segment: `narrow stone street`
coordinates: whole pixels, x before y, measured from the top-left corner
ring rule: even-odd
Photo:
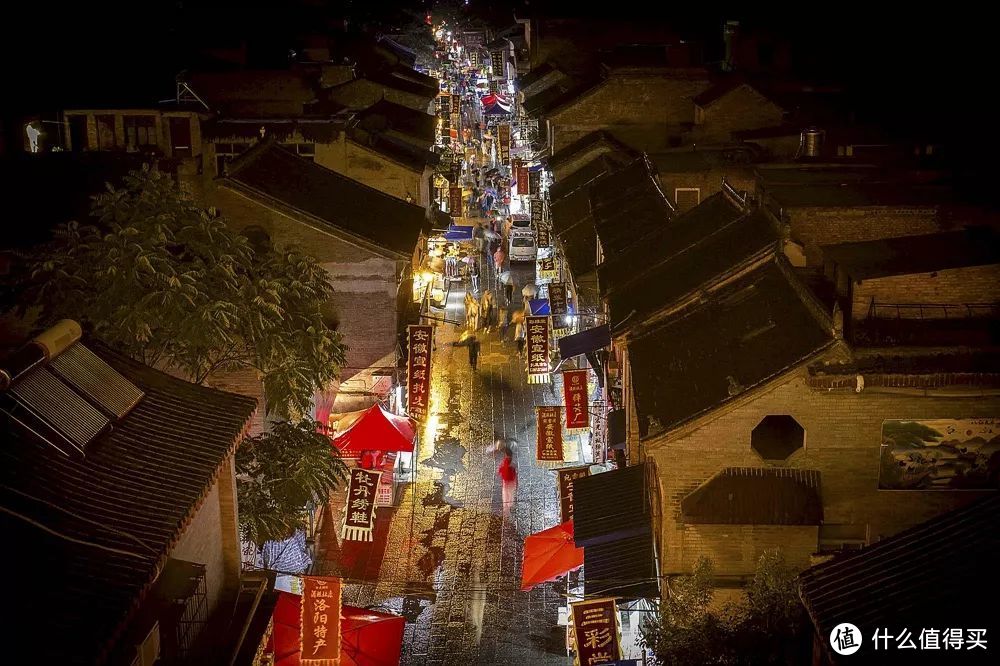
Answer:
[[[542,584],[528,592],[520,592],[522,545],[526,536],[559,523],[559,510],[554,473],[535,463],[535,405],[556,404],[558,385],[527,385],[525,371],[508,329],[506,341],[500,341],[497,332],[480,333],[481,348],[478,371],[469,368],[467,349],[453,346],[463,328],[448,324],[437,325],[431,417],[421,428],[414,483],[403,486],[394,511],[383,510],[375,543],[360,549],[362,555],[350,572],[336,571],[348,579],[343,602],[360,607],[376,607],[407,616],[403,664],[566,664],[565,627],[557,624],[559,606],[565,604],[566,581]],[[500,482],[495,455],[488,450],[497,433],[515,441],[519,478],[516,501],[508,519],[503,517]],[[462,302],[464,291],[459,284],[450,295],[447,319],[463,321]],[[519,285],[533,278],[534,265],[514,268]],[[568,460],[580,454],[568,449]]]

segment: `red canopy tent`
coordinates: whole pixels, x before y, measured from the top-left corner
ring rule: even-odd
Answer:
[[[339,432],[333,440],[333,444],[342,452],[359,453],[366,450],[373,450],[391,452],[412,452],[416,429],[415,424],[410,418],[392,414],[377,404],[366,410],[349,427]]]
[[[559,525],[529,536],[525,539],[523,551],[522,576],[522,590],[528,590],[538,584],[553,580],[566,573],[583,565],[584,561],[584,549],[575,547],[573,521],[568,521]]]
[[[405,621],[404,617],[344,605],[341,612],[341,649],[340,666],[394,666],[399,665]],[[301,596],[285,592],[279,592],[279,598],[273,614],[273,631],[266,650],[274,656],[274,666],[300,666]]]

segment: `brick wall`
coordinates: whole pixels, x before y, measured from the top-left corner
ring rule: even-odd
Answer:
[[[926,234],[942,231],[936,212],[931,209],[907,210],[871,207],[867,208],[805,208],[789,209],[785,211],[790,221],[791,237],[804,245],[808,266],[823,266],[821,246],[846,242],[874,240],[886,238]]]
[[[703,141],[724,142],[730,139],[730,132],[756,129],[780,125],[783,119],[783,110],[771,101],[748,86],[742,86],[720,98],[702,110],[701,118],[704,122],[697,127],[694,133],[698,140]]]
[[[867,279],[853,284],[852,319],[864,319],[867,315],[872,298],[878,304],[959,304],[990,303],[1000,301],[1000,265],[990,265],[942,270],[935,272]],[[920,318],[920,311],[915,309],[904,309],[899,312],[901,317]],[[933,318],[944,318],[944,313],[928,310],[926,316]]]
[[[693,425],[643,443],[643,448],[657,463],[661,474],[663,525],[662,567],[665,574],[689,572],[700,554],[715,555],[718,575],[746,575],[752,571],[753,556],[766,546],[786,544],[791,551],[789,559],[802,565],[809,534],[815,535],[815,528],[685,526],[679,522],[679,507],[681,499],[720,470],[730,466],[772,467],[751,449],[751,431],[768,414],[789,414],[805,429],[805,446],[778,466],[820,470],[825,523],[869,525],[872,540],[888,536],[980,496],[978,492],[924,491],[878,491],[878,476],[882,421],[886,419],[994,417],[1000,410],[1000,397],[942,397],[871,392],[837,394],[808,388],[806,371],[800,368],[741,403],[699,420]]]
[[[220,501],[220,482],[217,481],[169,556],[173,558],[206,565],[205,579],[208,596],[208,615],[213,612],[220,598],[227,590],[227,563],[222,534],[226,527],[223,523]]]
[[[560,180],[568,177],[591,161],[604,154],[615,151],[612,147],[605,142],[601,141],[590,146],[588,149],[580,151],[553,169],[553,175],[557,183]]]
[[[731,166],[721,167],[703,171],[687,171],[669,172],[659,171],[659,179],[665,194],[676,204],[675,191],[679,188],[698,188],[700,192],[700,202],[721,191],[723,178],[727,179],[730,184],[738,190],[744,190],[754,193],[756,186],[751,166],[735,164]]]

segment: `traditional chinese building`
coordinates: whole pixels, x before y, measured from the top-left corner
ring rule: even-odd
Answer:
[[[2,562],[10,577],[9,591],[18,608],[5,620],[6,658],[13,663],[114,664],[195,663],[227,663],[238,651],[267,581],[241,573],[234,471],[234,453],[256,409],[255,400],[187,383],[119,355],[104,347],[79,341],[80,329],[74,322],[61,322],[0,363],[5,438],[0,469],[0,520],[5,540]]]

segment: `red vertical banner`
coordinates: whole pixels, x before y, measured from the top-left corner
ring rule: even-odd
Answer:
[[[573,482],[577,479],[589,476],[590,472],[590,466],[580,466],[582,467],[564,468],[557,470],[557,477],[558,489],[560,500],[561,522],[565,522],[572,520],[574,512],[573,489]]]
[[[422,421],[427,418],[430,398],[432,352],[433,344],[433,326],[427,325],[410,325],[408,329],[407,392],[407,414],[417,420]]]
[[[571,609],[577,663],[588,666],[613,662],[621,659],[620,631],[616,601],[612,598],[601,598],[571,604]]]
[[[340,662],[341,640],[340,625],[341,603],[341,580],[337,578],[305,576],[303,580],[303,591],[301,604],[300,663],[304,666],[337,666]]]
[[[530,316],[525,319],[527,346],[527,362],[528,384],[550,383],[549,368],[549,316]]]
[[[375,502],[382,472],[353,467],[351,471],[346,503],[344,526],[342,536],[343,540],[366,541],[373,541],[373,536],[375,513]]]
[[[566,416],[566,427],[569,432],[583,432],[589,430],[589,406],[587,381],[588,375],[588,370],[566,370],[562,372],[563,380],[564,403]]]
[[[499,161],[504,164],[508,163],[510,160],[510,151],[511,129],[509,124],[504,123],[498,126],[498,135],[500,159]]]
[[[529,170],[527,166],[522,164],[518,164],[516,172],[517,188],[517,195],[527,195],[529,192]]]
[[[560,415],[561,408],[557,406],[536,406],[537,419],[536,460],[543,462],[562,462],[564,458],[562,439],[562,429]]]
[[[449,213],[451,217],[462,217],[462,207],[463,195],[462,188],[452,186],[449,191]]]

